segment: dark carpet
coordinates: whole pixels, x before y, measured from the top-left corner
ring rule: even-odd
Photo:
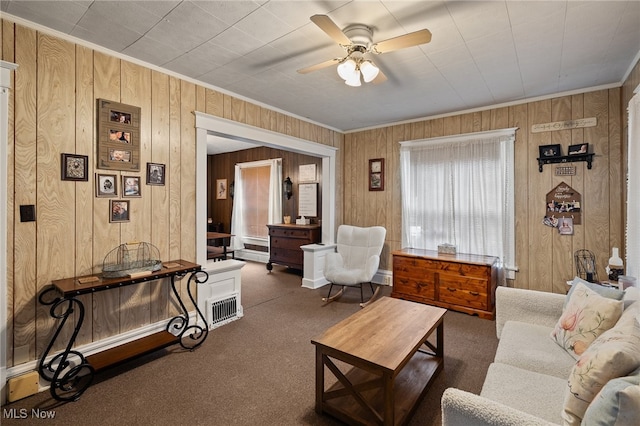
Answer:
[[[245,317],[211,331],[205,343],[193,352],[173,346],[96,375],[94,382],[77,402],[61,403],[54,400],[46,391],[2,407],[2,425],[43,424],[38,414],[49,414],[48,425],[150,425],[337,425],[342,424],[330,417],[316,414],[314,410],[315,375],[315,348],[309,341],[329,327],[359,310],[359,290],[350,288],[338,301],[325,305],[320,299],[327,294],[328,286],[315,290],[301,288],[301,276],[275,264],[272,273],[267,273],[264,264],[248,262],[242,270],[242,302]],[[456,387],[475,393],[480,391],[487,369],[494,356],[497,344],[494,322],[449,310],[445,317],[445,369],[435,380],[408,425],[441,425],[440,398],[446,387]],[[390,287],[383,287],[382,295],[389,295]]]

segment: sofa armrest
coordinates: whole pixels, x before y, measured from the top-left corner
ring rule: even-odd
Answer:
[[[498,338],[500,338],[503,326],[508,321],[512,320],[546,326],[553,327],[561,316],[566,295],[546,292],[505,287],[500,286],[496,290],[496,329]]]
[[[524,426],[548,426],[554,424],[524,412],[469,392],[454,388],[449,388],[444,391],[441,402],[442,416],[442,426],[460,426],[458,425],[473,426],[511,426],[515,425]]]

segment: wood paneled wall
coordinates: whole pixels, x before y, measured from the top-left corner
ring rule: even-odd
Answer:
[[[230,232],[231,216],[233,201],[230,196],[225,200],[217,200],[215,192],[217,179],[227,179],[228,184],[234,181],[235,164],[278,158],[282,158],[282,169],[283,178],[290,177],[293,183],[293,195],[290,200],[283,198],[283,215],[292,215],[292,220],[297,216],[298,208],[298,201],[299,165],[316,164],[316,182],[318,182],[318,206],[321,205],[322,189],[322,158],[292,152],[266,147],[258,147],[234,152],[208,156],[208,217],[212,219],[214,223],[222,223],[226,232]],[[317,220],[321,220],[322,210],[319,206]]]
[[[20,65],[15,73],[10,97],[8,163],[8,289],[7,359],[9,367],[38,358],[48,342],[54,323],[46,308],[37,303],[37,294],[54,279],[100,272],[105,254],[120,244],[132,241],[147,241],[157,246],[163,260],[176,259],[195,260],[195,110],[331,146],[341,146],[342,134],[247,102],[163,73],[87,48],[3,19],[0,23],[2,39],[0,45],[2,59]],[[109,199],[95,197],[94,176],[96,172],[96,98],[102,98],[141,107],[141,176],[144,183],[146,161],[167,164],[166,186],[142,186],[142,198],[131,198],[131,221],[127,223],[108,223]],[[155,284],[144,284],[82,296],[87,315],[76,344],[89,343],[168,318],[176,312],[166,280]],[[88,182],[61,181],[60,176],[60,153],[88,154],[90,162]],[[36,204],[37,222],[19,221],[19,205]]]
[[[575,276],[573,253],[583,247],[594,252],[598,262],[598,275],[605,277],[604,269],[613,246],[623,248],[622,198],[624,183],[621,165],[621,89],[597,91],[511,106],[347,134],[345,138],[343,163],[350,166],[344,168],[344,197],[343,222],[362,226],[381,225],[387,228],[387,240],[380,268],[392,270],[390,252],[401,247],[401,206],[399,156],[399,142],[403,141],[514,127],[518,127],[515,145],[515,189],[516,258],[519,271],[513,286],[553,292],[565,292],[564,283]],[[581,225],[576,225],[574,236],[560,236],[556,230],[543,225],[546,194],[563,181],[582,194],[583,210]],[[568,145],[589,142],[596,155],[592,169],[588,171],[586,163],[571,163],[578,168],[575,176],[557,177],[554,173],[555,165],[546,165],[542,174],[537,170],[538,145],[561,144],[566,154]],[[532,124],[569,120],[596,116],[598,126],[581,129],[536,133],[530,131]],[[369,158],[386,158],[386,179],[384,192],[369,192],[366,179]]]

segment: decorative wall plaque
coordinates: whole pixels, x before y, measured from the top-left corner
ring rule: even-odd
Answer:
[[[567,184],[562,182],[546,195],[546,211],[545,218],[549,219],[552,221],[557,221],[563,218],[571,218],[573,225],[581,224],[581,195]]]

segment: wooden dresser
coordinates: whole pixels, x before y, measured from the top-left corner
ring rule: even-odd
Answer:
[[[270,243],[270,258],[266,268],[271,272],[273,263],[287,266],[291,268],[302,270],[304,253],[300,246],[321,242],[321,225],[316,225],[273,224],[275,225],[266,225],[269,229]]]
[[[467,254],[440,254],[436,251],[419,249],[404,249],[392,252],[393,258],[393,282],[392,297],[425,303],[480,316],[487,319],[495,319],[495,290],[497,283],[497,257]]]

